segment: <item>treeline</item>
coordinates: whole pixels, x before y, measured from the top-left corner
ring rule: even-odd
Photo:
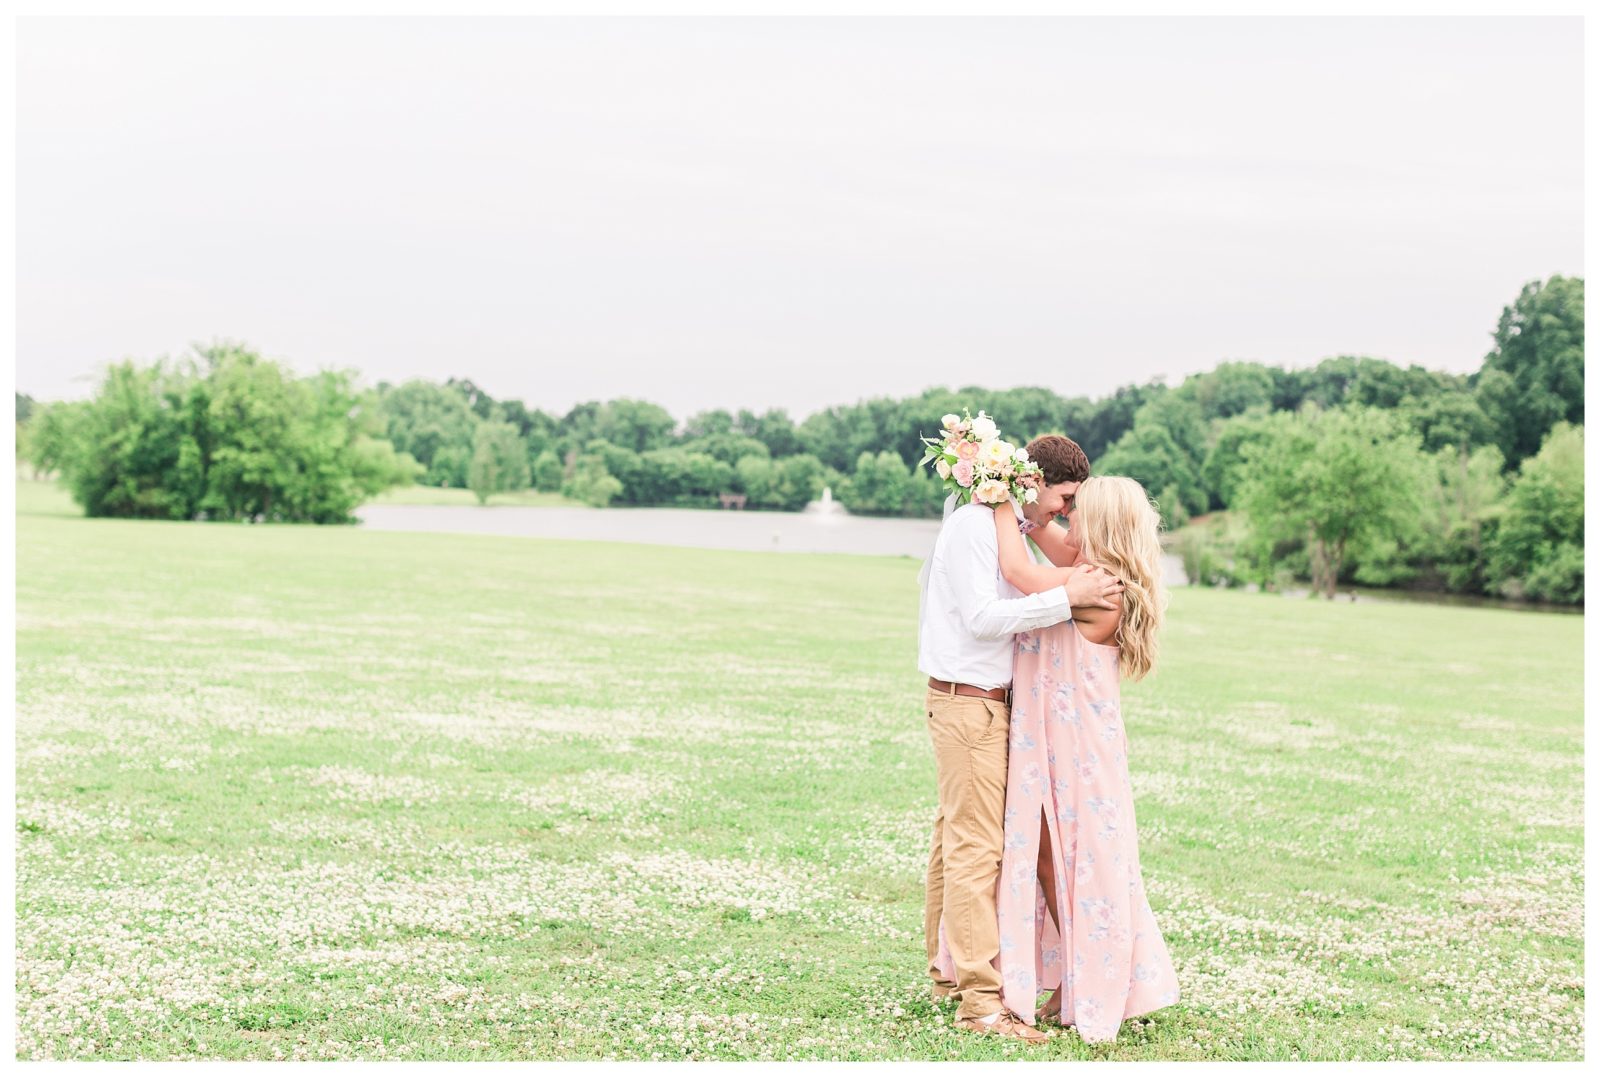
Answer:
[[[561,416],[492,396],[468,380],[414,381],[356,392],[347,373],[301,378],[234,345],[203,350],[186,363],[113,367],[94,401],[40,406],[18,396],[19,452],[44,470],[60,469],[90,514],[333,521],[385,485],[412,481],[472,489],[482,501],[496,491],[535,488],[594,504],[715,507],[724,493],[743,494],[749,507],[795,511],[831,486],[838,501],[857,514],[937,517],[944,496],[929,472],[915,467],[922,443],[948,412],[987,410],[1014,441],[1062,431],[1083,445],[1097,473],[1131,475],[1155,495],[1194,580],[1222,584],[1307,578],[1329,595],[1341,584],[1404,585],[1580,603],[1582,595],[1583,280],[1559,276],[1527,285],[1499,319],[1492,349],[1476,373],[1456,375],[1364,357],[1339,356],[1305,370],[1231,361],[1170,387],[1160,381],[1126,386],[1099,400],[1041,389],[932,389],[906,399],[877,398],[826,409],[796,422],[783,410],[702,411],[680,424],[661,406],[632,398],[582,403]]]
[[[681,426],[661,405],[633,399],[582,403],[559,417],[512,399],[496,400],[469,380],[451,379],[442,384],[418,380],[395,387],[381,382],[376,390],[391,442],[424,468],[424,484],[474,489],[482,500],[497,490],[527,488],[559,493],[593,505],[715,507],[724,493],[744,494],[749,507],[797,511],[819,495],[825,483],[836,479],[812,453],[800,451],[803,439],[786,412],[704,411]],[[486,458],[486,431],[494,431],[505,461],[495,475],[473,466]]]

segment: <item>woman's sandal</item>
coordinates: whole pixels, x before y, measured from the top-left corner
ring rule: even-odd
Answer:
[[[1038,1022],[1043,1023],[1047,1021],[1058,1026],[1065,1027],[1061,1019],[1062,991],[1059,987],[1049,997],[1043,1006],[1038,1010],[1036,1018]]]

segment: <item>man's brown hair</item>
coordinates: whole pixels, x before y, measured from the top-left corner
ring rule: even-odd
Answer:
[[[1039,465],[1043,472],[1046,485],[1055,485],[1067,482],[1084,482],[1090,475],[1090,464],[1086,455],[1077,443],[1066,437],[1054,434],[1037,437],[1025,446],[1029,459]]]

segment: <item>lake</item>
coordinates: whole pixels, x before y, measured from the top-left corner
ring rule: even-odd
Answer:
[[[940,524],[935,520],[851,516],[841,510],[818,512],[721,511],[661,508],[617,508],[367,504],[355,511],[363,527],[374,530],[470,533],[559,539],[632,542],[701,548],[789,553],[833,553],[924,558],[931,552]],[[1408,602],[1581,614],[1580,607],[1435,592],[1357,587],[1342,586],[1335,601]],[[1188,582],[1180,557],[1169,553],[1162,558],[1167,585],[1184,587]],[[1305,598],[1306,589],[1281,591],[1285,598]]]
[[[559,539],[633,542],[701,548],[789,553],[834,553],[924,558],[930,553],[941,524],[937,520],[860,517],[841,512],[811,512],[721,511],[688,509],[400,505],[367,504],[355,511],[364,529],[468,533]],[[1187,583],[1180,559],[1170,555],[1163,560],[1169,586]]]

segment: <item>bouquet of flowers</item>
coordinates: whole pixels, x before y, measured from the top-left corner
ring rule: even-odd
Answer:
[[[943,416],[941,437],[921,439],[928,447],[921,464],[931,463],[948,491],[956,495],[958,504],[974,499],[983,504],[998,505],[1013,497],[1019,504],[1031,504],[1037,500],[1042,470],[1029,460],[1026,450],[1002,439],[995,422],[982,411],[974,418],[964,409],[963,417],[950,414]]]

